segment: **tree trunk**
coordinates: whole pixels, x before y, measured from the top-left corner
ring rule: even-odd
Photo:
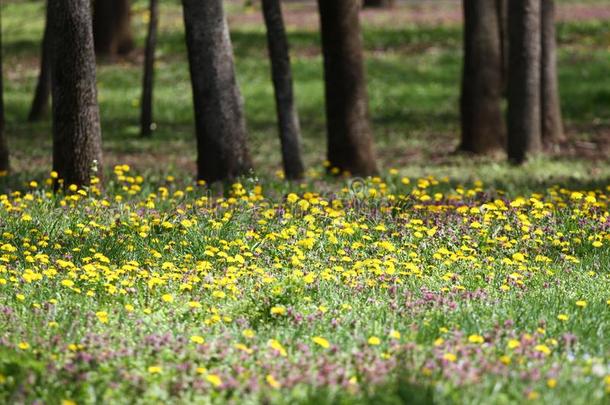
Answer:
[[[496,0],[499,36],[500,36],[501,51],[502,87],[503,95],[505,95],[507,89],[508,69],[509,40],[508,25],[508,0]]]
[[[96,167],[101,169],[101,135],[96,88],[96,67],[91,22],[90,0],[58,0],[50,2],[50,19],[52,38],[52,55],[53,139],[53,168],[63,180],[64,187],[74,184],[80,186],[89,185]]]
[[[327,157],[332,167],[349,172],[354,175],[373,175],[377,173],[372,133],[368,115],[368,100],[365,77],[359,13],[360,5],[359,0],[318,0],[321,23],[321,34],[324,62],[326,111],[328,147]]]
[[[509,5],[509,34],[510,38],[509,55],[508,116],[508,156],[511,161],[518,164],[523,163],[529,155],[537,153],[541,150],[541,130],[540,99],[541,91],[540,78],[541,74],[540,13],[540,0],[510,0]]]
[[[222,0],[183,0],[183,7],[188,55],[194,103],[198,150],[198,178],[210,182],[232,179],[249,171],[252,167],[247,146],[247,135],[241,95],[236,80],[232,47],[227,23],[223,7]]]
[[[300,131],[298,114],[294,100],[292,75],[290,62],[289,49],[282,14],[280,0],[263,0],[262,4],[267,32],[269,55],[271,63],[279,130],[281,143],[284,172],[288,179],[299,179],[303,177],[304,167],[301,155]]]
[[[362,0],[362,4],[364,8],[376,8],[389,7],[393,7],[395,4],[395,0]]]
[[[563,140],[563,128],[558,85],[557,66],[556,43],[555,12],[555,0],[542,0],[541,13],[541,45],[542,51],[541,62],[542,66],[541,71],[541,108],[542,130],[542,140],[546,146],[551,146],[559,141]]]
[[[134,47],[134,43],[131,28],[131,17],[130,0],[94,0],[93,23],[94,41],[96,54],[107,56],[123,55],[129,53]]]
[[[0,170],[4,175],[8,172],[10,168],[8,147],[4,131],[5,123],[4,105],[3,88],[3,69],[2,46],[2,33],[1,14],[0,16]]]
[[[149,7],[150,18],[146,43],[144,66],[143,84],[141,108],[141,135],[145,137],[151,136],[153,123],[153,103],[154,71],[155,55],[157,39],[158,15],[158,0],[150,0],[150,9]]]
[[[502,48],[500,32],[500,25],[496,5],[492,0],[463,0],[464,14],[464,60],[460,106],[461,112],[462,140],[460,150],[480,154],[490,153],[502,149],[505,138],[505,133],[501,107],[503,83],[502,76]]]
[[[47,4],[46,20],[41,49],[41,55],[39,76],[34,96],[28,118],[28,122],[33,122],[40,121],[44,116],[48,110],[51,90],[51,74],[50,47],[51,43],[49,19],[49,8]]]

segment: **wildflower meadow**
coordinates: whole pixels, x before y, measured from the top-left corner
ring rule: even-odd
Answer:
[[[95,403],[464,403],[607,403],[610,399],[609,337],[610,329],[609,257],[609,190],[582,191],[553,186],[535,194],[512,195],[481,183],[459,185],[442,178],[409,179],[391,171],[385,177],[321,184],[315,177],[301,184],[248,179],[213,192],[199,184],[182,184],[170,177],[155,185],[120,164],[103,194],[94,186],[54,194],[50,186],[54,172],[44,185],[31,181],[26,191],[1,196],[0,291],[0,403]]]

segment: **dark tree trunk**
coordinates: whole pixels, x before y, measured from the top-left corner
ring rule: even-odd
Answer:
[[[130,0],[94,0],[93,4],[94,8],[93,15],[93,27],[95,50],[98,55],[112,56],[128,54],[133,48],[134,44],[131,28],[131,17]]]
[[[272,70],[272,76],[274,87],[279,130],[282,149],[283,166],[285,174],[288,179],[299,179],[303,177],[304,167],[301,155],[301,148],[299,120],[293,93],[293,85],[288,43],[285,30],[282,14],[280,0],[263,0],[262,4],[266,27],[269,52]]]
[[[326,110],[328,146],[327,157],[332,167],[349,172],[354,175],[372,175],[377,173],[372,133],[368,115],[368,102],[363,59],[362,40],[359,17],[360,0],[318,0],[321,23],[321,34],[324,62]]]
[[[52,55],[53,139],[53,168],[64,182],[64,187],[74,184],[81,186],[90,184],[94,167],[101,168],[101,135],[96,88],[96,70],[91,21],[90,0],[58,0],[49,2],[50,8],[50,19],[52,38]]]
[[[188,54],[194,103],[198,150],[198,178],[210,182],[232,179],[249,171],[252,165],[247,147],[247,135],[241,95],[236,80],[232,47],[227,23],[223,7],[222,0],[183,0],[183,6]]]
[[[498,26],[501,48],[501,54],[502,84],[503,94],[505,95],[507,85],[508,73],[509,38],[508,27],[508,0],[495,0],[497,10]]]
[[[41,48],[41,55],[39,76],[34,96],[28,117],[28,121],[33,122],[39,121],[44,117],[48,110],[51,90],[51,62],[50,47],[51,43],[49,19],[49,7],[47,6],[45,26]]]
[[[509,5],[509,33],[510,37],[509,56],[508,101],[508,156],[511,161],[518,164],[524,162],[529,155],[538,153],[541,149],[541,130],[540,99],[541,91],[540,78],[541,74],[540,13],[540,0],[510,0]]]
[[[147,137],[151,135],[153,123],[153,103],[154,71],[155,55],[157,39],[158,15],[158,0],[150,0],[150,18],[146,43],[144,66],[143,85],[141,107],[141,135]]]
[[[552,146],[563,139],[563,128],[558,85],[557,66],[556,43],[555,12],[555,0],[542,0],[541,13],[541,46],[542,50],[541,63],[541,109],[542,131],[542,140],[546,146]]]
[[[462,83],[462,91],[460,103],[461,115],[462,139],[460,150],[479,154],[484,154],[503,149],[505,134],[501,105],[503,84],[502,75],[502,49],[498,15],[496,5],[492,0],[463,0],[465,28],[464,39],[464,61]]]
[[[2,43],[2,33],[1,14],[0,16],[0,172],[4,173],[8,172],[10,168],[8,147],[4,131],[5,123],[4,105],[3,88],[3,72]]]
[[[394,6],[395,2],[395,0],[362,0],[362,4],[364,8],[375,8],[390,7]]]

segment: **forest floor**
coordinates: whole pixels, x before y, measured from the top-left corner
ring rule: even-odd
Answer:
[[[155,112],[158,128],[152,139],[140,139],[138,125],[142,48],[123,60],[99,61],[99,93],[107,174],[103,193],[94,186],[67,194],[51,192],[50,123],[25,123],[36,77],[43,11],[42,2],[7,1],[2,8],[6,83],[7,130],[15,173],[0,179],[0,186],[11,192],[0,195],[0,403],[86,404],[90,403],[347,404],[563,403],[593,405],[610,403],[610,164],[610,20],[593,0],[580,15],[574,2],[561,2],[559,31],[561,91],[568,138],[558,149],[519,168],[505,164],[505,157],[479,158],[457,155],[461,33],[455,2],[444,2],[438,12],[426,5],[405,5],[392,12],[365,12],[363,17],[371,111],[383,174],[371,179],[330,178],[325,172],[322,64],[312,5],[297,3],[288,5],[295,80],[309,174],[302,182],[283,182],[264,32],[254,9],[244,11],[235,1],[229,7],[238,74],[244,98],[257,172],[233,184],[200,187],[193,181],[195,154],[191,98],[179,2],[163,2],[157,69]],[[134,17],[138,43],[142,44],[146,18],[144,1],[137,1]]]

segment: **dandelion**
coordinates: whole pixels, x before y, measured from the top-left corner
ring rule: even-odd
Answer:
[[[214,374],[209,374],[206,376],[206,380],[212,385],[217,388],[221,386],[222,384],[222,380],[218,375]]]
[[[204,343],[205,341],[205,340],[202,336],[196,335],[194,335],[190,337],[190,341],[196,344],[198,344],[200,345]]]
[[[565,314],[559,314],[557,317],[557,319],[564,322],[569,320],[569,316]]]
[[[22,350],[28,350],[30,348],[30,344],[22,341],[18,344],[18,348]]]
[[[109,321],[108,313],[105,311],[99,311],[95,313],[95,314],[98,319],[99,322],[103,324],[107,324]]]
[[[579,300],[577,301],[576,302],[576,306],[580,307],[581,308],[585,308],[587,305],[587,301],[583,300]]]
[[[167,303],[172,303],[174,301],[174,297],[170,294],[165,294],[161,296],[162,300],[163,301]]]
[[[276,389],[281,387],[280,383],[275,379],[273,375],[269,374],[270,375],[267,375],[265,379],[268,385],[271,387]]]
[[[401,336],[400,332],[396,331],[397,330],[392,330],[389,335],[391,337],[389,338],[395,339],[397,340],[401,338]]]
[[[554,389],[555,388],[557,384],[557,380],[553,378],[549,378],[547,381],[547,385],[550,389]]]
[[[548,355],[551,353],[551,349],[547,346],[543,344],[539,344],[541,345],[536,345],[534,348],[535,351]]]
[[[242,336],[248,339],[251,339],[255,337],[255,332],[251,329],[244,329],[246,330],[242,331]]]
[[[451,353],[446,353],[443,355],[443,359],[450,362],[454,362],[457,361],[457,357],[455,354]]]
[[[273,306],[270,311],[272,315],[285,315],[286,311],[286,308],[282,306]]]
[[[158,365],[153,365],[155,366],[149,366],[148,368],[148,372],[151,374],[161,374],[162,372],[162,367]]]
[[[372,346],[376,346],[381,344],[381,340],[377,337],[375,336],[371,336],[368,340],[368,344]]]
[[[476,344],[480,344],[484,343],[484,339],[481,335],[473,334],[468,337],[468,341],[471,343]]]
[[[281,356],[285,357],[287,356],[287,352],[280,342],[279,341],[274,339],[270,339],[268,342],[268,346],[274,350],[276,350]]]
[[[312,338],[313,342],[322,347],[326,349],[330,347],[330,345],[329,341],[324,338],[317,336],[316,336]]]
[[[521,345],[521,344],[518,340],[512,339],[508,341],[507,347],[512,350],[513,349],[519,348]]]

